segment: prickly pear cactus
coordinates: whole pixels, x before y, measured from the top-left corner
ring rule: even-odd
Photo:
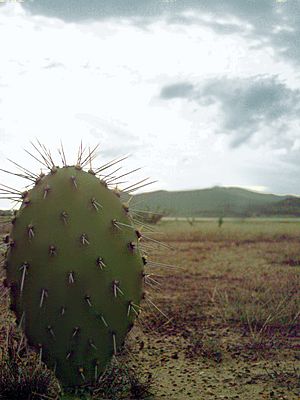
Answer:
[[[36,348],[41,358],[55,373],[65,387],[81,385],[95,382],[111,358],[123,344],[126,336],[139,312],[142,295],[145,258],[141,254],[139,248],[140,233],[135,229],[129,216],[127,207],[122,205],[118,193],[108,188],[104,179],[100,179],[92,170],[84,171],[80,162],[75,166],[64,166],[60,168],[47,162],[50,171],[35,178],[34,187],[22,194],[22,204],[13,221],[13,228],[9,239],[6,265],[8,285],[11,289],[12,307],[17,315],[17,321],[24,330],[29,343]]]

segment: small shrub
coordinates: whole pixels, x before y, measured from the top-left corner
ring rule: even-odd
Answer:
[[[152,376],[150,373],[145,377],[140,376],[133,368],[128,366],[125,362],[122,362],[115,358],[114,358],[100,379],[97,386],[93,392],[93,399],[111,399],[115,400],[122,399],[145,399],[151,397],[150,388],[152,381]]]
[[[53,375],[44,365],[40,365],[36,356],[32,356],[24,358],[19,357],[16,353],[9,351],[6,357],[2,357],[0,364],[0,399],[13,400],[11,399],[26,400],[51,399],[55,400],[58,399],[59,388]]]
[[[145,211],[138,211],[133,214],[135,214],[134,217],[138,220],[143,223],[150,224],[156,224],[161,221],[162,218],[168,215],[166,211],[163,211],[158,208],[154,211],[149,209],[145,209]]]

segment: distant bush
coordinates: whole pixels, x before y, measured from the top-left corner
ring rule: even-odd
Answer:
[[[149,209],[142,210],[144,211],[135,212],[135,215],[139,221],[149,224],[156,224],[164,217],[168,215],[167,211],[163,211],[158,208],[154,211]]]
[[[0,216],[8,216],[12,215],[12,214],[11,210],[0,210]]]
[[[192,218],[187,218],[187,222],[188,222],[190,226],[194,226],[195,221],[196,221],[194,217]]]

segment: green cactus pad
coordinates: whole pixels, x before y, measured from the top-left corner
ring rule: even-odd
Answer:
[[[36,348],[42,360],[55,371],[62,384],[67,387],[95,382],[113,355],[124,342],[127,333],[130,329],[139,310],[143,287],[143,262],[139,249],[139,236],[118,196],[93,174],[83,171],[80,167],[66,166],[62,168],[55,168],[47,175],[39,179],[33,188],[29,190],[14,221],[7,261],[7,279],[11,288],[12,306],[30,344]]]

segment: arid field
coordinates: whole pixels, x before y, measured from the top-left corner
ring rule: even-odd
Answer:
[[[102,382],[106,388],[94,391],[94,398],[204,399],[282,399],[295,400],[300,398],[300,222],[291,220],[276,221],[244,220],[225,220],[220,228],[217,220],[205,221],[178,221],[174,220],[154,225],[144,235],[155,240],[144,241],[145,250],[149,253],[149,261],[147,266],[146,293],[142,312],[129,336],[126,350],[118,358],[111,370],[119,373]],[[1,286],[1,367],[0,398],[11,398],[4,394],[8,384],[19,390],[18,398],[22,399],[20,387],[35,385],[30,398],[53,399],[58,398],[59,389],[55,380],[47,370],[38,366],[36,357],[25,347],[20,334],[14,327],[13,317],[8,310],[8,301],[5,287]]]

